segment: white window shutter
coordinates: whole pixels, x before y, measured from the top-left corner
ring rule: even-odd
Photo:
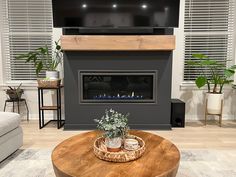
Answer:
[[[27,63],[23,60],[15,59],[15,57],[21,54],[24,54],[37,48],[43,46],[47,45],[51,51],[52,43],[52,7],[51,0],[1,0],[1,6],[0,8],[2,12],[3,26],[3,41],[5,68],[6,79],[14,81],[17,80],[23,81],[26,80],[36,80],[36,75],[35,70],[33,64]],[[41,73],[42,78],[45,75]]]
[[[235,0],[185,0],[185,8],[184,25],[185,47],[185,54],[184,81],[193,81],[198,76],[200,72],[199,68],[195,67],[191,67],[186,64],[187,61],[193,59],[192,54],[201,53],[210,57],[208,58],[214,59],[226,65],[232,63],[234,51],[233,46],[233,33],[235,13],[234,11],[235,5]],[[207,74],[208,72],[206,69],[205,71]]]

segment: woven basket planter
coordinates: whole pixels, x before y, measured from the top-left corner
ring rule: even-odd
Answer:
[[[14,101],[20,100],[22,95],[24,92],[23,88],[22,90],[21,88],[17,93],[17,90],[13,90],[7,89],[6,93],[9,97],[10,100],[16,100]]]
[[[37,80],[38,84],[38,87],[49,88],[59,87],[61,82],[61,79],[53,80],[47,80],[39,79]]]
[[[93,150],[94,148],[94,153],[99,159],[111,162],[127,162],[135,160],[139,158],[144,154],[145,150],[145,143],[140,137],[134,136],[132,135],[131,137],[135,139],[139,142],[140,147],[138,149],[130,151],[126,150],[122,148],[122,150],[118,152],[111,152],[107,151],[106,147],[104,143],[104,138],[102,137],[100,137],[95,140]]]

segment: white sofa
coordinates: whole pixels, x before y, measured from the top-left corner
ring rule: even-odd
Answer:
[[[23,132],[21,127],[20,126],[20,115],[15,113],[4,112],[0,112],[0,162],[2,161],[18,149],[23,145]]]

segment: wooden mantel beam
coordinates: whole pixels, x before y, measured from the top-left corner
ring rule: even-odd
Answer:
[[[175,36],[173,35],[64,35],[62,36],[61,37],[61,45],[63,50],[66,51],[171,51],[175,49]]]

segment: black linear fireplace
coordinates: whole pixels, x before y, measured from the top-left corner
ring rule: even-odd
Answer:
[[[134,71],[130,70],[124,71],[107,71],[101,70],[103,71],[79,71],[79,82],[80,99],[80,103],[156,103],[157,98],[156,97],[157,71]]]
[[[131,128],[140,129],[170,129],[171,93],[172,58],[172,51],[65,51],[64,56],[64,73],[65,95],[65,130],[82,129],[92,129],[96,128],[96,124],[94,123],[93,119],[101,117],[104,113],[105,109],[111,108],[123,113],[130,113],[129,124]]]

